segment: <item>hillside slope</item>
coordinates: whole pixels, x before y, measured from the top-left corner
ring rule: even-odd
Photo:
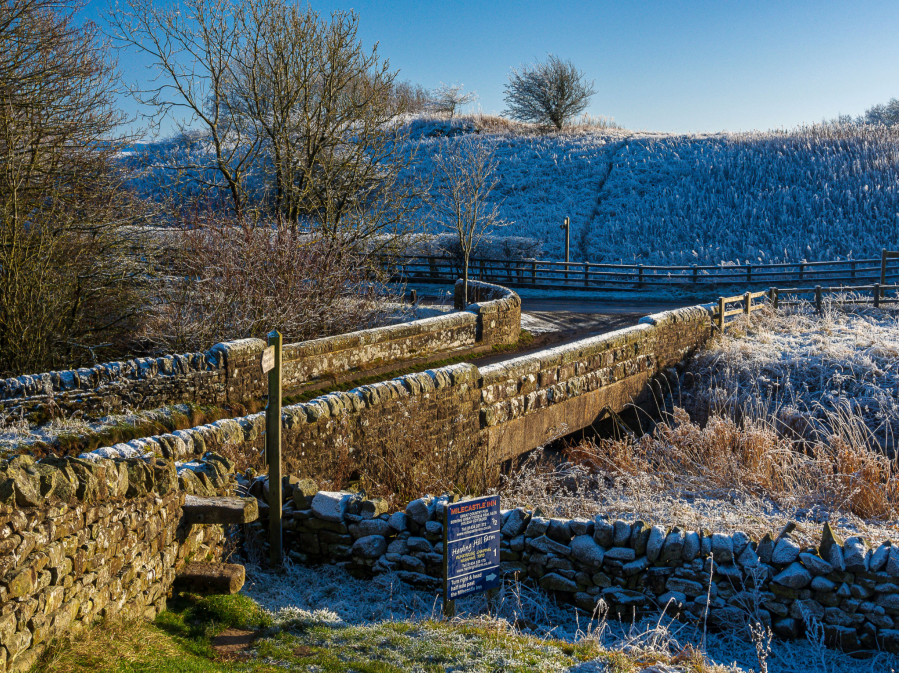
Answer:
[[[499,165],[501,213],[516,224],[496,231],[496,235],[534,236],[542,240],[547,256],[560,258],[565,244],[559,226],[566,215],[572,218],[572,260],[638,262],[654,264],[766,263],[784,261],[877,257],[883,247],[899,248],[899,130],[867,126],[814,126],[783,132],[675,136],[671,135],[584,130],[540,135],[511,131],[453,135],[420,139],[421,174],[431,177],[429,155],[442,145],[458,143],[468,135],[494,148]]]

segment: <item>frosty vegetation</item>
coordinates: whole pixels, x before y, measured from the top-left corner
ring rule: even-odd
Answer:
[[[542,241],[545,255],[556,259],[565,245],[558,226],[567,215],[572,219],[572,259],[599,262],[613,261],[670,264],[762,263],[878,257],[881,249],[899,247],[899,127],[853,123],[812,125],[788,131],[679,135],[632,132],[590,124],[575,124],[561,132],[539,133],[532,127],[485,115],[449,119],[418,115],[407,119],[409,151],[417,151],[408,176],[431,185],[433,194],[440,183],[432,157],[469,137],[494,151],[500,181],[494,194],[501,219],[516,223],[495,235],[528,236]],[[170,139],[145,151],[175,153],[180,140]],[[157,189],[160,172],[140,178],[139,187]],[[199,151],[192,140],[191,153]]]
[[[447,648],[456,653],[452,670],[469,672],[515,670],[529,661],[534,670],[600,673],[615,670],[641,670],[654,663],[660,664],[656,671],[701,671],[705,673],[739,673],[759,670],[760,661],[756,644],[733,633],[704,634],[702,628],[662,616],[631,623],[581,615],[573,606],[558,604],[544,593],[515,581],[505,583],[493,607],[479,594],[458,601],[454,625],[474,627],[509,638],[497,638],[495,646],[468,653],[463,633],[434,628],[440,617],[440,601],[434,594],[414,589],[388,573],[369,581],[354,580],[341,569],[332,567],[309,568],[288,565],[286,572],[273,574],[248,566],[248,580],[244,591],[272,616],[275,625],[286,632],[303,633],[314,627],[326,626],[336,630],[335,643],[362,637],[367,629],[380,642],[379,624],[408,624],[413,643],[390,642],[396,653],[383,652],[385,657],[400,655],[405,648],[425,653],[440,643],[444,652]],[[768,673],[859,673],[899,670],[896,657],[879,653],[861,662],[812,640],[790,642],[772,641],[764,660]],[[571,642],[601,654],[595,661],[566,666],[560,643]],[[534,635],[542,645],[523,648],[511,638],[517,634]]]

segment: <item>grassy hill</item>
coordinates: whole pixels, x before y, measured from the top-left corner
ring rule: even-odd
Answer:
[[[546,254],[557,259],[563,254],[564,242],[559,226],[566,215],[572,220],[572,259],[580,261],[638,261],[651,264],[765,263],[787,261],[877,257],[883,247],[899,248],[899,130],[876,126],[854,125],[818,125],[787,131],[693,135],[671,135],[578,127],[558,133],[540,134],[519,125],[490,123],[490,118],[473,118],[444,122],[420,120],[411,123],[429,129],[413,133],[422,160],[418,169],[425,176],[431,176],[430,156],[437,148],[473,137],[493,148],[499,165],[501,212],[514,226],[496,230],[496,235],[534,236],[542,241]]]

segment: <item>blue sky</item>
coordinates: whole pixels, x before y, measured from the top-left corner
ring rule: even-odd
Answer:
[[[845,114],[857,115],[871,105],[899,96],[899,2],[780,1],[654,2],[583,2],[519,0],[416,2],[405,0],[312,1],[312,7],[326,14],[335,9],[355,9],[359,15],[364,43],[380,42],[380,51],[404,78],[431,88],[442,82],[460,82],[479,94],[483,112],[503,111],[503,88],[511,68],[552,54],[571,59],[595,81],[596,93],[589,112],[610,117],[632,129],[683,132],[784,128]],[[146,76],[137,57],[124,53],[120,62],[131,80]],[[86,16],[97,16],[106,2],[89,0]]]

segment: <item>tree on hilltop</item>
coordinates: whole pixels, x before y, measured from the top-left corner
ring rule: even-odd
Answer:
[[[593,81],[587,81],[585,73],[577,69],[573,62],[563,60],[550,54],[545,62],[539,62],[513,70],[505,87],[505,101],[508,107],[504,114],[516,120],[541,126],[553,126],[560,131],[565,124],[585,110],[595,92]]]

